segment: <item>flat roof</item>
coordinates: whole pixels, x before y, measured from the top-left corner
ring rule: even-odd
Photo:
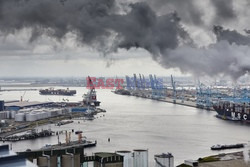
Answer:
[[[94,154],[96,155],[94,156],[100,156],[98,157],[104,158],[116,156],[122,156],[120,155],[115,153],[103,152],[99,152]]]
[[[155,157],[162,158],[172,158],[174,156],[170,153],[163,153],[161,154],[155,155]]]
[[[9,150],[9,146],[7,145],[0,145],[0,161],[1,167],[36,167],[38,166],[34,164],[27,160],[23,157],[18,155],[12,151]]]
[[[31,101],[32,102],[28,101],[20,101],[16,102],[13,102],[5,104],[5,107],[9,107],[13,106],[20,107],[25,107],[37,105],[44,105],[54,103],[52,102],[45,102]]]

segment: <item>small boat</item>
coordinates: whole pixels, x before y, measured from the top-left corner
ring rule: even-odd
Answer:
[[[228,149],[239,148],[243,148],[244,146],[244,144],[243,143],[239,143],[239,144],[226,145],[222,145],[216,144],[218,145],[213,145],[211,148],[211,150],[219,150]]]
[[[75,134],[79,134],[83,132],[79,130],[80,131],[76,131]]]
[[[75,122],[71,120],[69,121],[61,121],[55,124],[57,126],[59,126],[72,123]]]
[[[96,118],[92,116],[88,116],[83,119],[88,120],[94,120]]]

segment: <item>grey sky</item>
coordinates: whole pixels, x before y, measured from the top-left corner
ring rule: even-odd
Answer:
[[[102,0],[74,0],[68,1],[34,0],[30,1],[0,0],[0,53],[1,71],[0,76],[72,76],[101,75],[105,76],[138,73],[164,75],[179,75],[183,74],[187,75],[216,77],[221,76],[230,76],[235,79],[248,73],[250,68],[249,50],[250,37],[243,31],[250,28],[248,21],[250,14],[248,10],[250,3],[246,0],[206,0],[202,1],[196,0],[132,0],[128,1]],[[215,24],[223,27],[220,32],[212,30]]]

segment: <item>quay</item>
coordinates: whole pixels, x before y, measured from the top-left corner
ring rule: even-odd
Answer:
[[[196,102],[186,100],[178,99],[174,99],[169,97],[161,98],[157,99],[159,98],[153,98],[149,96],[141,96],[137,94],[122,94],[115,92],[113,93],[120,95],[133,96],[135,97],[148,99],[158,101],[170,103],[180,105],[191,107],[204,109],[209,110],[210,110],[214,111],[213,107],[205,108],[204,108],[201,106],[197,106]]]
[[[9,91],[35,91],[40,89],[0,89],[0,92]]]
[[[17,135],[4,137],[0,137],[0,141],[9,141],[13,142],[23,140],[29,140],[38,138],[51,136],[54,135],[54,132],[50,130],[43,130],[40,132],[35,132],[33,128],[31,131],[31,133],[26,134],[18,136]]]

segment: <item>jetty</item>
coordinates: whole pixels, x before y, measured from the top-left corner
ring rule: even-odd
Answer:
[[[9,141],[13,142],[23,140],[29,140],[38,138],[51,136],[54,135],[54,132],[50,130],[43,130],[40,132],[36,132],[33,128],[30,133],[28,133],[21,135],[17,135],[2,137],[0,137],[0,141]]]

